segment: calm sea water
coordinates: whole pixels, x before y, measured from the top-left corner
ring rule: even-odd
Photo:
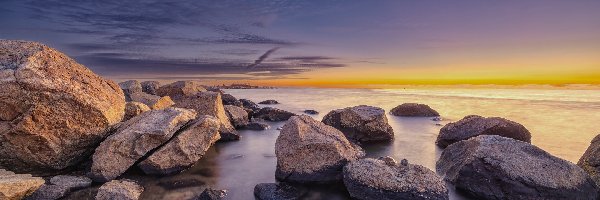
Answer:
[[[600,132],[598,126],[600,119],[600,91],[586,90],[536,90],[514,89],[409,89],[390,90],[384,89],[285,89],[227,90],[227,92],[239,98],[245,98],[257,102],[268,99],[274,99],[280,102],[276,107],[300,114],[306,109],[315,109],[321,114],[312,116],[319,120],[330,110],[358,105],[369,105],[381,107],[387,111],[402,103],[412,102],[428,104],[439,112],[445,120],[436,123],[429,118],[407,118],[388,115],[389,122],[395,131],[395,139],[392,143],[365,146],[368,157],[391,156],[398,160],[405,158],[411,163],[419,164],[434,170],[436,161],[442,150],[435,146],[435,140],[441,127],[435,123],[446,124],[472,114],[503,117],[521,123],[532,132],[532,143],[556,156],[575,163],[588,146],[592,138]],[[241,131],[242,141],[219,143],[209,151],[205,157],[191,169],[177,175],[165,177],[151,177],[132,172],[124,177],[142,181],[146,189],[142,196],[143,199],[184,199],[199,193],[206,187],[228,190],[228,199],[253,199],[253,189],[256,184],[266,182],[275,182],[274,174],[276,165],[274,145],[279,132],[275,129],[282,126],[284,122],[270,123],[271,129],[264,131]],[[311,190],[310,196],[315,199],[348,199],[347,194],[333,188],[322,187]],[[454,191],[449,185],[451,199],[469,199]]]

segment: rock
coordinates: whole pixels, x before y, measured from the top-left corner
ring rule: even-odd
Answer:
[[[190,96],[194,96],[196,93],[201,92],[206,92],[207,90],[203,87],[197,83],[193,81],[179,81],[160,87],[157,91],[157,95],[162,96],[170,96],[172,100],[177,100],[184,97]]]
[[[161,110],[154,110],[143,113],[125,122],[117,128],[115,132],[99,145],[92,157],[93,161],[90,175],[94,180],[104,182],[115,179],[149,152],[158,147],[170,139],[174,134],[178,130],[192,120],[196,118],[196,113],[192,110],[177,108],[168,108]]]
[[[123,120],[124,121],[126,121],[142,113],[150,110],[150,108],[145,104],[138,102],[127,102],[125,106],[125,114]]]
[[[102,78],[84,66],[58,51],[39,43],[25,41],[5,40],[0,40],[0,167],[20,173],[31,173],[35,175],[45,175],[54,174],[78,163],[89,156],[106,135],[105,129],[121,121],[124,113],[125,102],[123,92],[116,83]]]
[[[481,135],[497,135],[511,138],[530,143],[531,139],[531,134],[523,125],[500,117],[491,117],[487,118],[475,115],[471,115],[465,117],[457,122],[449,123],[442,127],[436,141],[437,145],[443,148],[453,143]]]
[[[429,105],[414,103],[405,103],[400,105],[399,105],[391,110],[390,112],[391,114],[396,116],[413,117],[434,117],[439,116],[439,113],[428,106]]]
[[[198,198],[198,200],[220,200],[225,198],[227,194],[227,191],[225,190],[216,190],[209,188],[207,188],[202,192]]]
[[[254,195],[257,200],[293,200],[302,199],[306,195],[306,191],[296,187],[290,185],[285,183],[260,183],[255,186],[254,191]]]
[[[231,105],[241,107],[243,107],[243,105],[241,101],[237,100],[233,95],[224,93],[222,94],[221,94],[223,105]]]
[[[266,101],[262,101],[257,104],[266,104],[270,105],[275,104],[279,104],[279,102],[275,100],[264,100]]]
[[[248,113],[242,108],[237,106],[229,105],[224,105],[224,108],[229,120],[234,127],[238,128],[242,128],[246,126],[249,122]]]
[[[389,141],[394,139],[394,133],[392,127],[388,124],[388,120],[383,109],[377,107],[362,105],[358,106],[341,109],[334,110],[325,115],[322,122],[338,129],[344,133],[349,140],[360,142],[383,141]]]
[[[288,120],[291,116],[296,116],[296,114],[283,110],[275,108],[269,107],[264,107],[259,110],[253,114],[253,117],[270,121],[284,121]]]
[[[125,100],[127,101],[131,101],[130,95],[134,93],[141,93],[142,91],[142,87],[140,83],[136,80],[128,80],[130,81],[121,82],[118,84],[119,86],[122,90],[125,96]]]
[[[260,108],[257,104],[250,100],[244,99],[240,99],[238,100],[242,103],[242,107],[253,111],[257,111],[261,109]]]
[[[186,108],[195,110],[199,115],[208,115],[217,117],[221,125],[219,132],[221,136],[221,141],[239,140],[240,138],[232,124],[230,122],[227,116],[219,93],[211,92],[199,92],[192,96],[183,97],[177,100],[174,107]]]
[[[212,116],[205,115],[199,117],[188,126],[183,128],[176,136],[166,144],[158,149],[138,165],[146,174],[161,174],[163,175],[175,173],[185,169],[197,162],[214,143],[220,139],[219,130],[220,125],[218,119]]]
[[[598,186],[600,187],[600,135],[597,135],[591,142],[591,143],[583,155],[579,160],[577,164],[579,166],[588,173]]]
[[[160,97],[160,96],[148,94],[146,93],[140,92],[138,93],[134,93],[130,95],[131,100],[136,102],[140,102],[145,104],[150,108],[154,110],[157,110],[166,108],[170,107],[175,104],[171,99],[169,96]]]
[[[405,158],[401,163],[396,163],[391,157],[381,159],[366,158],[351,162],[344,167],[344,184],[348,190],[352,198],[366,200],[390,200],[395,199],[418,200],[426,200],[430,199],[441,200],[449,200],[448,191],[443,180],[432,171],[420,165],[409,164]]]
[[[45,181],[41,178],[37,177],[33,177],[29,174],[16,174],[10,171],[0,169],[0,199],[5,200],[17,200],[22,199],[27,196],[31,194],[43,185]]]
[[[304,113],[312,115],[316,115],[320,113],[319,112],[315,110],[313,110],[307,109],[309,110],[304,110]]]
[[[65,187],[57,185],[44,184],[38,189],[30,195],[23,199],[28,200],[56,200],[66,196],[69,192],[69,189]]]
[[[45,184],[42,186],[31,195],[25,199],[32,200],[54,200],[62,198],[68,194],[72,191],[83,188],[90,187],[92,182],[90,178],[79,176],[59,175],[51,178],[49,184]]]
[[[156,81],[143,81],[145,82],[141,82],[142,92],[149,93],[147,94],[157,95],[157,91],[159,87],[160,89],[160,82]]]
[[[244,128],[248,130],[255,130],[260,131],[269,129],[270,127],[269,125],[261,122],[249,122]]]
[[[144,190],[144,188],[136,183],[130,180],[114,180],[104,184],[99,188],[96,196],[96,200],[135,200],[139,199],[140,195]]]
[[[455,143],[447,147],[443,152],[436,165],[437,172],[459,189],[465,191],[479,199],[598,199],[597,188],[594,182],[586,172],[574,164],[551,155],[543,150],[528,143],[495,135],[483,135]]]
[[[53,177],[50,179],[50,184],[55,185],[62,186],[71,189],[79,189],[89,187],[91,186],[92,180],[87,177],[81,176],[62,175],[58,175]]]
[[[276,178],[281,181],[285,181],[303,183],[327,183],[342,181],[342,167],[348,162],[355,160],[365,155],[361,148],[348,141],[340,131],[330,126],[328,126],[305,115],[290,118],[281,131],[276,141],[275,148],[277,159]]]
[[[430,119],[433,121],[439,121],[437,122],[444,120],[440,117],[434,117]]]

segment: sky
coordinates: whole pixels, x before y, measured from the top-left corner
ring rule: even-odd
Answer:
[[[60,50],[99,74],[115,80],[197,80],[212,83],[245,83],[282,86],[335,86],[432,84],[600,84],[600,0],[455,0],[451,1],[431,0],[316,0],[304,1],[282,0],[271,1],[257,0],[157,0],[133,1],[111,0],[96,1],[84,0],[0,0],[0,38],[38,41]]]

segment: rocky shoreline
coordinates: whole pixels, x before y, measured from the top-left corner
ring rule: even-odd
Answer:
[[[216,88],[207,88],[193,81],[179,81],[164,85],[154,81],[129,80],[118,84],[97,75],[61,52],[39,43],[24,41],[0,40],[0,199],[61,199],[79,191],[94,188],[91,196],[96,199],[139,199],[146,189],[136,181],[123,178],[127,171],[137,170],[149,177],[177,174],[197,163],[215,143],[232,142],[244,139],[237,132],[243,129],[260,131],[270,128],[264,121],[284,123],[275,143],[276,170],[274,174],[278,182],[257,184],[249,198],[264,199],[304,199],[307,194],[305,187],[324,185],[338,185],[353,199],[449,199],[448,187],[453,187],[479,199],[598,199],[600,138],[595,138],[577,165],[554,156],[531,144],[531,134],[525,126],[507,119],[496,117],[467,116],[441,128],[436,143],[443,151],[433,170],[404,159],[397,161],[390,157],[367,158],[362,146],[368,143],[387,142],[394,140],[394,129],[389,125],[385,109],[366,105],[359,105],[330,111],[319,121],[310,116],[318,114],[316,110],[306,110],[304,115],[268,106],[283,103],[272,99],[266,99],[258,104],[246,99],[239,99]],[[403,103],[389,111],[392,117],[439,117],[440,113],[425,104]],[[227,197],[226,188],[205,188],[197,193],[176,199],[223,199]],[[170,185],[195,184],[181,181]]]

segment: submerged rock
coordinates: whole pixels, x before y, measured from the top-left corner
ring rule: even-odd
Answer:
[[[149,107],[154,110],[164,109],[165,108],[170,107],[175,104],[171,99],[169,96],[160,97],[160,96],[148,94],[146,93],[141,92],[137,93],[134,93],[130,95],[131,101],[144,103],[145,104]]]
[[[453,123],[449,123],[442,127],[436,141],[437,145],[443,148],[453,143],[481,135],[497,135],[511,138],[530,143],[531,139],[531,134],[523,125],[500,117],[491,117],[487,118],[475,115],[471,115]]]
[[[584,170],[569,162],[551,155],[543,150],[528,143],[495,135],[483,135],[452,144],[445,149],[436,164],[437,172],[444,176],[446,180],[454,184],[456,188],[463,190],[477,198],[486,199],[598,199],[597,188],[594,182]]]
[[[119,86],[122,90],[125,96],[126,101],[131,101],[130,95],[134,93],[141,93],[142,91],[142,85],[136,80],[131,80],[127,81],[118,83]]]
[[[338,129],[344,133],[349,140],[361,142],[382,141],[389,141],[394,139],[394,133],[392,127],[388,124],[388,120],[383,109],[376,107],[364,105],[352,107],[334,110],[325,115],[322,122]]]
[[[257,200],[295,200],[300,199],[308,193],[304,190],[285,183],[260,183],[255,186],[254,191],[254,195]]]
[[[237,100],[234,96],[230,94],[223,93],[221,94],[223,105],[231,105],[241,107],[243,107],[243,105],[241,101]]]
[[[283,110],[275,108],[269,107],[264,107],[259,110],[253,114],[254,119],[255,118],[262,119],[270,121],[284,121],[288,120],[291,116],[296,116],[296,114]]]
[[[31,194],[43,185],[45,181],[41,178],[37,177],[33,177],[29,174],[16,174],[10,171],[0,169],[0,199],[5,200],[18,200],[23,198]]]
[[[354,199],[369,200],[390,200],[395,199],[418,200],[449,200],[448,191],[443,180],[432,171],[420,165],[409,164],[404,158],[400,164],[390,157],[379,159],[366,158],[351,162],[344,167],[344,183],[350,194]]]
[[[221,138],[218,131],[220,126],[218,119],[212,116],[205,115],[199,117],[188,126],[184,127],[176,136],[163,146],[137,165],[147,174],[171,174],[185,169],[197,162],[214,143]]]
[[[429,105],[414,103],[406,103],[399,105],[391,110],[390,112],[391,114],[396,116],[413,117],[435,117],[439,116],[439,113],[433,109],[428,106]]]
[[[157,95],[162,96],[169,96],[175,101],[179,99],[184,97],[196,95],[196,93],[201,92],[206,92],[207,90],[199,84],[197,82],[191,81],[178,81],[176,82],[162,86],[157,90]]]
[[[200,200],[218,200],[225,199],[227,192],[226,190],[217,190],[209,188],[208,188],[204,190],[197,199]]]
[[[597,135],[591,142],[589,146],[583,155],[579,160],[577,164],[579,166],[588,173],[598,186],[600,187],[600,135]]]
[[[144,189],[143,187],[133,181],[123,179],[125,180],[115,180],[108,182],[104,184],[98,189],[98,193],[95,197],[96,200],[137,200],[140,196]]]
[[[269,129],[270,127],[269,125],[261,122],[249,122],[244,128],[248,130],[255,130],[260,131]]]
[[[224,105],[224,108],[229,119],[232,125],[237,128],[242,128],[248,125],[249,120],[248,113],[242,108],[237,106],[229,105]]]
[[[169,108],[161,110],[154,110],[146,112],[127,121],[120,125],[115,132],[99,145],[92,157],[93,161],[91,168],[91,177],[98,181],[108,181],[116,178],[137,162],[141,158],[149,152],[164,143],[172,137],[174,133],[190,121],[196,118],[196,113],[192,110],[177,108]]]
[[[159,87],[160,89],[160,82],[156,81],[143,81],[145,82],[141,82],[142,91],[149,94],[156,95],[157,95],[157,91]]]
[[[279,102],[275,100],[265,100],[258,103],[259,104],[269,104],[267,105],[279,104]]]
[[[308,114],[313,115],[319,114],[319,112],[315,110],[313,110],[307,109],[309,110],[304,110],[304,113]]]
[[[304,183],[324,183],[337,182],[342,180],[342,168],[348,162],[355,160],[365,155],[361,148],[348,141],[340,131],[330,126],[328,126],[305,115],[293,117],[285,124],[278,137],[275,146],[275,151],[277,158],[276,178],[281,181],[286,181]]]
[[[145,104],[138,102],[127,102],[125,106],[125,114],[123,120],[124,121],[126,121],[142,113],[150,110],[150,108]]]
[[[9,40],[0,40],[0,167],[20,173],[30,173],[40,175],[54,174],[78,163],[89,156],[106,135],[105,129],[121,121],[124,113],[125,99],[122,91],[116,83],[102,78],[87,68],[60,52],[42,44],[34,42]]]
[[[240,137],[227,116],[219,93],[213,92],[199,92],[194,95],[181,98],[176,101],[175,107],[185,108],[194,110],[200,115],[208,115],[216,117],[219,121],[220,125],[219,131],[221,136],[221,141],[239,140]]]

